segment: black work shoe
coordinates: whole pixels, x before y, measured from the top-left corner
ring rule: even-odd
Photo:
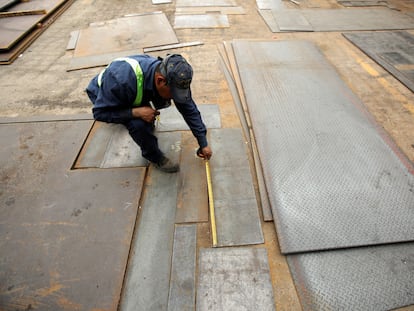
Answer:
[[[164,156],[163,157],[160,161],[160,162],[155,164],[155,167],[164,172],[170,173],[174,173],[178,171],[179,171],[179,164],[177,163],[172,162],[170,159]]]

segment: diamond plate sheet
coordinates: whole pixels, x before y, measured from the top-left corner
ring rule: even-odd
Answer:
[[[373,124],[363,112],[362,104],[344,83],[315,46],[305,41],[256,42],[236,41],[234,45],[236,57],[262,164],[281,249],[285,253],[388,243],[414,240],[414,177],[393,150],[384,141]]]
[[[402,243],[400,244],[321,252],[287,256],[288,261],[302,305],[304,311],[358,310],[365,311],[382,311],[394,309],[414,304],[414,243]]]
[[[378,32],[356,33],[350,33],[344,34],[345,37],[394,76],[406,86],[414,92],[414,77],[412,74],[414,67],[414,35],[404,31],[397,31],[393,32]]]

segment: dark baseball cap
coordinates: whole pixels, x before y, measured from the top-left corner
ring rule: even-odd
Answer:
[[[160,68],[161,73],[166,77],[168,85],[170,86],[172,96],[174,101],[180,103],[187,101],[191,96],[190,91],[190,85],[192,80],[193,72],[191,65],[187,62],[185,58],[178,54],[173,54],[167,56],[162,62]]]

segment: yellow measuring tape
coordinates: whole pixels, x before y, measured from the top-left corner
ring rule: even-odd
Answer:
[[[210,168],[209,161],[205,159],[205,166],[207,179],[208,193],[209,205],[210,217],[211,227],[212,233],[213,247],[217,247],[217,235],[215,219],[214,204],[214,200],[212,186]]]

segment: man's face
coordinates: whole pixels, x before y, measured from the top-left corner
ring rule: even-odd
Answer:
[[[164,99],[172,99],[172,97],[171,90],[169,85],[167,85],[167,81],[162,75],[158,75],[157,77],[156,75],[156,88],[159,95]]]

